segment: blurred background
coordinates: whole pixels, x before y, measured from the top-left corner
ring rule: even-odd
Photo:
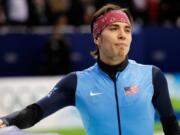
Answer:
[[[133,33],[133,39],[129,56],[132,59],[144,64],[152,64],[162,69],[166,76],[169,84],[170,93],[172,101],[177,116],[180,121],[180,0],[0,0],[0,93],[0,116],[4,115],[24,107],[30,103],[34,102],[48,93],[55,84],[66,74],[73,71],[82,70],[92,65],[96,61],[89,55],[95,48],[90,31],[90,25],[91,17],[97,9],[106,3],[111,2],[117,3],[124,7],[128,8],[134,18],[135,23]],[[37,132],[58,132],[64,135],[85,135],[79,114],[75,108],[68,107],[54,114],[51,118],[45,119],[30,130]],[[158,132],[162,130],[157,116],[156,121],[155,130]]]

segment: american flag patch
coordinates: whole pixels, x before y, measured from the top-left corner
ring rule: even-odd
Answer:
[[[137,85],[133,85],[133,86],[126,87],[124,88],[125,90],[125,94],[126,96],[133,95],[137,93],[138,93],[138,86]]]

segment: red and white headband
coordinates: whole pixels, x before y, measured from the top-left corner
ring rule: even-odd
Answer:
[[[93,25],[93,34],[95,37],[102,32],[103,29],[113,23],[117,22],[121,22],[126,23],[130,25],[131,25],[131,24],[127,15],[121,10],[112,10],[102,15],[97,18]]]

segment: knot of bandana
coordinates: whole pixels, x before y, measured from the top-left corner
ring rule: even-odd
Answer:
[[[130,25],[130,22],[128,16],[123,11],[119,10],[112,10],[98,17],[93,26],[93,35],[96,36],[101,33],[104,28],[111,24],[115,22],[121,22],[126,23]]]

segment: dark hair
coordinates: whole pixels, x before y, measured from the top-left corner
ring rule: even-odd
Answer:
[[[124,12],[128,17],[132,26],[134,25],[134,22],[132,17],[129,11],[127,11],[129,10],[125,8],[121,8],[118,4],[116,4],[109,3],[105,5],[95,12],[93,16],[92,15],[91,25],[90,23],[91,29],[91,33],[93,33],[93,27],[94,23],[98,17],[112,10],[120,10]],[[97,46],[96,45],[96,50],[91,52],[91,54],[95,59],[97,58],[99,54],[99,50]]]

